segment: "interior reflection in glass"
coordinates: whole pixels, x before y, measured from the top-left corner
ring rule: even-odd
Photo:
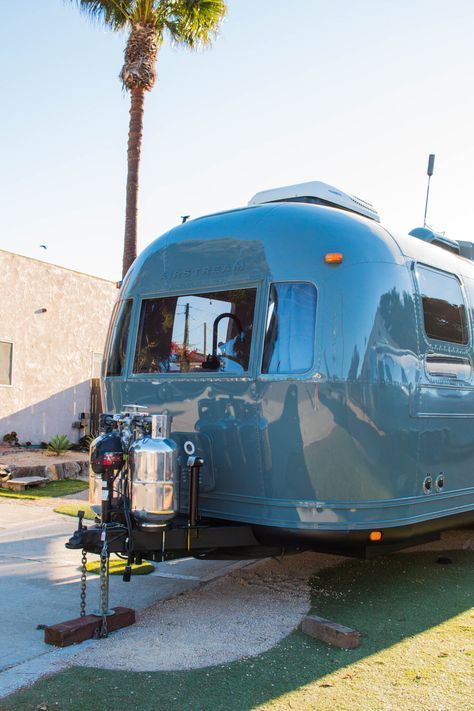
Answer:
[[[119,376],[123,374],[126,354],[132,304],[132,299],[125,302],[113,332],[112,343],[110,348],[110,352],[107,364],[107,376]]]
[[[265,343],[262,367],[262,373],[301,373],[310,370],[313,364],[316,309],[317,295],[315,287],[311,284],[298,282],[284,282],[271,284],[270,291],[266,327]]]
[[[134,369],[134,373],[219,372],[243,373],[248,370],[256,295],[256,288],[146,299],[142,303]]]

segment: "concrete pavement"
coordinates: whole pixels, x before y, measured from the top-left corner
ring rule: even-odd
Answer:
[[[39,676],[59,669],[77,648],[57,649],[43,643],[44,631],[35,629],[38,624],[49,625],[79,616],[80,551],[68,551],[63,545],[75,527],[75,518],[56,514],[45,502],[39,503],[1,499],[0,504],[0,599],[2,603],[2,623],[0,627],[0,697],[5,696],[24,684],[34,682]],[[157,564],[155,572],[147,576],[138,576],[124,584],[120,576],[110,576],[110,606],[121,605],[142,609],[161,599],[172,597],[246,564],[224,561],[197,561],[192,558]],[[98,608],[98,576],[89,575],[87,611],[91,612]],[[92,641],[83,644],[96,644]]]

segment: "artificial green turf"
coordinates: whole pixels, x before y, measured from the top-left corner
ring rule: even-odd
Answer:
[[[82,510],[84,513],[84,519],[91,520],[95,520],[96,516],[95,512],[92,509],[85,501],[84,504],[63,504],[54,508],[54,512],[61,514],[70,516],[77,517],[79,510]]]
[[[459,711],[471,709],[474,696],[473,667],[474,618],[472,610],[474,583],[474,551],[464,550],[441,554],[453,560],[451,565],[438,565],[438,552],[410,552],[370,561],[348,561],[336,567],[323,570],[312,581],[313,612],[358,629],[362,634],[360,647],[352,651],[332,648],[297,631],[264,654],[229,664],[185,672],[134,673],[85,668],[75,668],[58,673],[0,702],[1,711],[35,710],[42,702],[59,711],[115,711],[120,708],[141,711],[182,710],[243,711],[249,709],[312,709],[331,711],[341,709],[372,711],[378,709],[446,709]]]
[[[17,492],[4,489],[0,489],[0,496],[9,498],[24,499],[32,500],[45,497],[60,497],[84,491],[89,487],[88,482],[82,480],[64,479],[65,480],[50,481],[43,487],[30,488],[23,492]]]
[[[156,567],[151,563],[146,561],[139,564],[131,564],[132,575],[146,575],[152,573]],[[122,575],[127,564],[126,560],[118,558],[111,558],[109,562],[109,571],[111,575]],[[89,561],[86,565],[87,571],[92,573],[99,574],[100,570],[100,559]]]

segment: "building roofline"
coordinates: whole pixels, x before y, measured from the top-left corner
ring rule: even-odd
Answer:
[[[0,252],[5,254],[35,262],[42,265],[53,267],[92,279],[96,279],[104,282],[112,284],[116,284],[116,282],[112,280],[108,279],[69,268],[49,262],[17,253],[11,252],[11,251],[0,248]]]

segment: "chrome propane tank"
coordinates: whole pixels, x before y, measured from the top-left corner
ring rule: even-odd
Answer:
[[[164,524],[178,513],[179,473],[177,457],[177,444],[170,438],[171,426],[171,415],[165,414],[151,416],[151,435],[142,436],[130,445],[129,456],[131,479],[131,508],[133,516],[139,525],[148,526]]]

